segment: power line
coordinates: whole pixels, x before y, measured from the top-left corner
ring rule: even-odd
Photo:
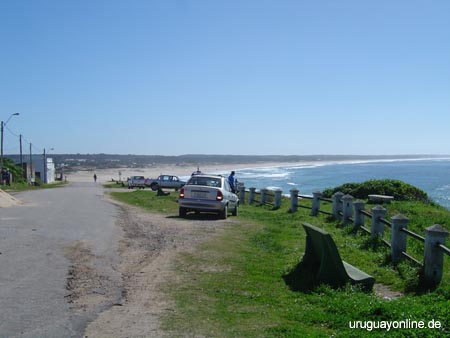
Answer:
[[[7,125],[4,125],[4,129],[5,128],[14,136],[19,138],[21,136],[19,135],[18,135],[11,130]]]
[[[36,152],[44,151],[44,147],[40,147],[28,140],[22,135],[20,133],[20,135],[16,133],[12,130],[6,125],[4,125],[4,128],[12,135],[20,139],[21,138],[23,142],[29,145],[30,147],[30,152],[33,148]],[[7,151],[11,150],[12,149],[8,149]],[[16,147],[15,149],[17,149]]]

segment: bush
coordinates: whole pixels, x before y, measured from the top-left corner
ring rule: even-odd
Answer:
[[[356,198],[363,199],[367,199],[369,194],[377,194],[394,196],[395,200],[400,201],[420,201],[426,203],[430,201],[427,194],[423,191],[409,184],[399,180],[390,179],[378,180],[374,179],[359,183],[349,183],[333,188],[326,189],[323,193],[324,197],[330,198],[335,193],[340,191],[345,194],[349,194]]]
[[[18,183],[23,183],[27,181],[23,178],[23,170],[21,167],[17,166],[13,160],[4,157],[3,161],[3,167],[11,173],[13,178],[13,182]]]

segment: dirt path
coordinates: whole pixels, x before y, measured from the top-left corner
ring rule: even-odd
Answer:
[[[187,220],[182,220],[177,217],[149,213],[134,207],[118,204],[121,209],[118,221],[124,232],[124,236],[119,245],[120,265],[116,268],[122,276],[122,297],[105,311],[101,312],[97,319],[89,324],[83,337],[163,337],[164,333],[160,327],[160,317],[167,311],[173,311],[173,306],[161,290],[164,283],[174,277],[170,267],[171,259],[180,252],[193,250],[200,242],[215,235],[228,224],[235,222],[232,218],[227,220],[218,220],[213,217],[198,217]],[[79,295],[73,302],[82,309],[83,295]],[[105,296],[100,293],[98,297]]]

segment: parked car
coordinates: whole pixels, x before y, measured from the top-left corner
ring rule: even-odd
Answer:
[[[191,177],[187,182],[185,186],[180,189],[178,204],[179,204],[179,217],[185,217],[187,213],[191,211],[198,212],[210,212],[217,213],[223,219],[227,219],[229,209],[235,217],[238,214],[239,200],[237,195],[233,193],[226,177],[219,175],[198,174]]]
[[[128,178],[128,189],[137,188],[144,189],[145,187],[145,180],[144,176],[130,176],[132,177]]]
[[[179,179],[179,177],[172,175],[160,175],[158,178],[154,179],[149,178],[145,180],[145,185],[148,186],[154,191],[158,190],[160,188],[164,188],[175,189],[176,191],[186,184],[186,182]]]

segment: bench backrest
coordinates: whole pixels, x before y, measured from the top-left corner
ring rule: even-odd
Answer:
[[[348,276],[338,251],[334,241],[329,233],[319,228],[304,222],[303,226],[307,235],[306,243],[305,258],[306,261],[315,262],[312,264],[317,264],[319,270],[318,274],[321,281],[325,282],[332,285],[339,285],[346,282],[348,280]]]

